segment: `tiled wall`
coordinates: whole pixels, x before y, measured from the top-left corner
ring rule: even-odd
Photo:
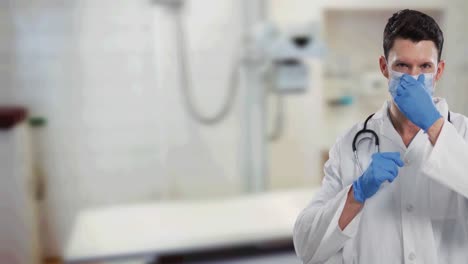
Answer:
[[[5,104],[12,101],[12,88],[14,84],[13,79],[13,73],[14,61],[12,52],[14,45],[14,30],[10,10],[10,3],[2,1],[0,4],[0,78],[1,82],[0,87],[0,103]]]
[[[48,120],[47,127],[41,130],[40,137],[44,147],[41,151],[48,189],[43,215],[45,225],[41,228],[46,236],[45,250],[47,255],[59,255],[64,246],[76,213],[80,208],[174,198],[219,196],[240,193],[242,187],[239,172],[239,134],[240,124],[238,107],[219,127],[205,128],[193,122],[186,114],[177,80],[173,19],[168,11],[152,5],[150,1],[129,1],[101,0],[75,1],[55,0],[39,1],[20,0],[7,2],[0,10],[9,16],[0,18],[8,22],[1,25],[1,37],[9,41],[1,43],[2,57],[11,56],[10,64],[3,60],[0,70],[3,85],[0,91],[2,102],[27,104],[35,115],[45,116]],[[205,114],[216,110],[227,88],[232,50],[238,47],[240,30],[239,8],[235,1],[204,1],[206,6],[188,2],[185,13],[187,19],[190,59],[197,105]],[[207,17],[206,10],[216,11]]]

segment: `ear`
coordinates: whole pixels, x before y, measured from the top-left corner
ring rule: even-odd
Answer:
[[[379,59],[379,63],[380,69],[382,73],[388,80],[389,76],[388,66],[385,58],[382,54]]]
[[[443,74],[445,67],[445,62],[444,60],[440,60],[437,66],[437,71],[435,76],[435,80],[436,82],[440,80]]]

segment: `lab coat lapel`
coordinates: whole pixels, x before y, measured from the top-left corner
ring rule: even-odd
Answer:
[[[381,135],[389,140],[403,151],[409,151],[414,148],[428,140],[427,136],[422,129],[420,130],[407,148],[404,144],[403,141],[391,122],[389,115],[389,108],[392,101],[386,101],[381,108],[376,114],[377,115],[382,117],[382,121],[380,129],[380,135]],[[444,98],[434,97],[433,101],[437,109],[442,116],[446,119],[448,118],[448,106]]]
[[[421,129],[416,135],[411,142],[406,150],[405,157],[411,160],[415,161],[421,159],[424,153],[425,148],[429,146],[430,142],[427,134]],[[433,101],[437,109],[444,118],[447,118],[448,114],[448,107],[445,100],[440,98],[433,98]],[[395,133],[397,133],[394,128]]]
[[[381,116],[382,120],[382,122],[380,126],[380,131],[379,131],[381,136],[391,141],[400,151],[404,151],[406,148],[400,136],[393,126],[393,125],[389,117],[389,108],[391,103],[390,101],[386,101],[382,107],[378,112],[379,116]]]
[[[433,99],[434,105],[435,103],[436,108],[439,112],[444,118],[444,119],[448,119],[448,112],[449,110],[448,105],[445,99],[437,97],[434,97]]]

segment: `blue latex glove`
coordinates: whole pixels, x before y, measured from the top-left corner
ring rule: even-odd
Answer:
[[[373,154],[371,163],[365,172],[359,178],[354,181],[353,186],[353,192],[355,200],[361,203],[364,203],[364,201],[374,195],[379,189],[381,184],[385,181],[393,182],[393,181],[398,174],[398,167],[402,167],[404,164],[400,157],[400,152],[383,152]]]
[[[441,116],[434,104],[430,95],[426,90],[424,86],[424,80],[425,76],[421,74],[416,81],[412,76],[405,74],[402,77],[398,86],[394,100],[401,112],[413,123],[422,129],[426,132]]]

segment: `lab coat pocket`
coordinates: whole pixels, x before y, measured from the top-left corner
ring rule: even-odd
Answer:
[[[428,212],[432,220],[436,220],[455,219],[456,217],[457,204],[456,193],[445,186],[433,180],[429,180],[429,199]]]

